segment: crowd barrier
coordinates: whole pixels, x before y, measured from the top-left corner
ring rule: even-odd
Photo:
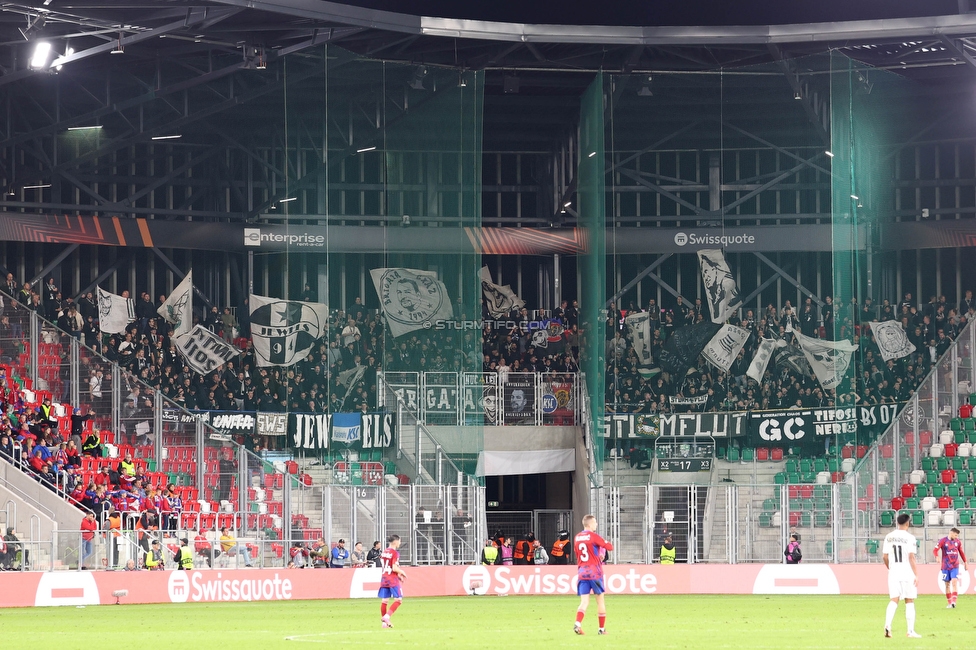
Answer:
[[[63,606],[115,604],[121,589],[127,593],[121,597],[122,604],[190,603],[365,598],[376,597],[381,575],[379,568],[360,569],[284,569],[109,572],[32,572],[4,574],[0,580],[0,607]],[[607,565],[606,584],[608,594],[666,595],[677,594],[762,594],[766,595],[829,594],[888,596],[887,573],[882,565],[775,564],[707,565],[677,565],[668,566],[654,565]],[[404,589],[405,597],[481,595],[575,595],[576,566],[544,566],[488,567],[474,566],[408,567]],[[919,565],[919,595],[935,595],[945,593],[937,565]],[[976,582],[976,569],[961,573],[960,593],[965,595]]]

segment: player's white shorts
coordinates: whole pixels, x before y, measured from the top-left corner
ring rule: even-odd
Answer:
[[[889,594],[889,598],[913,599],[917,599],[917,587],[914,580],[905,581],[894,579],[889,576],[888,582]]]

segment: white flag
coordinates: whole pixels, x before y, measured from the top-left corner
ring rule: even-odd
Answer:
[[[798,332],[793,332],[804,355],[821,385],[824,389],[831,389],[839,385],[851,361],[851,354],[859,347],[846,340],[832,341],[810,338]]]
[[[726,324],[716,333],[702,351],[702,355],[711,363],[723,371],[727,372],[750,336],[750,330]]]
[[[158,314],[168,323],[173,325],[173,335],[177,337],[190,332],[192,328],[192,294],[193,290],[192,279],[192,270],[190,270],[185,277],[157,310]]]
[[[290,366],[306,357],[318,339],[327,334],[328,322],[328,307],[321,303],[284,300],[251,294],[249,302],[252,340],[258,366]]]
[[[99,328],[101,332],[112,334],[124,332],[127,325],[135,320],[134,300],[113,294],[97,287],[97,298],[99,317]]]
[[[386,321],[393,336],[397,338],[414,330],[431,328],[436,321],[454,319],[453,308],[446,288],[434,272],[401,268],[379,268],[370,271]]]
[[[746,375],[759,383],[765,372],[774,350],[786,346],[786,342],[781,339],[765,339],[764,337],[761,341],[754,357],[747,371]]]
[[[485,265],[480,272],[482,289],[488,311],[492,318],[504,317],[514,309],[520,309],[526,304],[514,292],[509,285],[501,286],[493,283],[489,268]]]
[[[741,301],[735,281],[725,260],[723,252],[719,249],[704,249],[698,251],[701,273],[707,296],[712,323],[723,324],[739,305]]]
[[[875,341],[885,362],[889,360],[901,358],[909,355],[916,351],[916,347],[908,338],[900,323],[893,321],[878,322],[874,321],[869,323],[873,333]]]
[[[647,366],[653,362],[653,358],[651,352],[651,341],[650,314],[646,312],[640,312],[638,313],[628,314],[625,319],[625,323],[628,329],[630,341],[637,355],[640,365]]]
[[[235,359],[241,353],[238,349],[202,326],[198,324],[189,332],[180,336],[174,337],[173,341],[189,367],[198,374],[207,374],[216,370],[219,366]]]

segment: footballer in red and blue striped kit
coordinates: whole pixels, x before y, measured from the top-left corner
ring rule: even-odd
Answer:
[[[587,514],[582,521],[584,530],[577,534],[574,539],[573,548],[577,556],[578,572],[577,592],[581,599],[577,612],[574,632],[579,635],[583,634],[582,623],[589,601],[590,593],[594,594],[597,602],[599,627],[598,634],[606,634],[605,626],[606,612],[604,599],[603,564],[607,550],[613,550],[613,546],[596,533],[597,521],[593,515]]]
[[[947,608],[955,608],[958,592],[958,578],[961,558],[963,564],[961,569],[966,570],[966,558],[959,535],[960,531],[954,527],[950,529],[949,536],[941,538],[933,550],[933,553],[937,558],[941,549],[942,557],[941,577],[946,586],[946,596],[948,603]]]

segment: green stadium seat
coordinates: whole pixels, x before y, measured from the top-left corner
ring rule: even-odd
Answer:
[[[743,449],[741,456],[742,461],[748,462],[752,462],[754,459],[754,448],[748,448]]]
[[[153,459],[151,459],[146,461],[147,465],[147,472],[155,472],[156,470],[156,461]]]
[[[893,489],[892,485],[888,484],[883,484],[878,486],[878,494],[880,498],[887,500],[893,498]]]
[[[814,484],[816,481],[816,473],[812,472],[801,474],[801,482],[805,484]]]
[[[778,509],[779,505],[779,500],[771,498],[764,500],[763,505],[763,510],[769,512],[774,512]]]
[[[926,472],[926,483],[931,484],[940,482],[940,476],[938,472],[934,470]]]
[[[973,515],[971,510],[963,510],[958,512],[958,523],[965,526],[972,525]]]
[[[812,516],[810,512],[805,511],[801,513],[800,522],[800,526],[805,527],[810,527],[812,524]]]
[[[946,496],[947,492],[947,486],[942,484],[937,484],[932,486],[930,495],[934,497],[939,498]]]
[[[950,459],[950,468],[958,472],[967,469],[968,459],[966,458],[956,456]]]
[[[816,512],[814,518],[814,527],[830,527],[830,512]]]
[[[915,510],[919,509],[920,505],[920,499],[917,497],[910,497],[905,500],[904,510]]]
[[[828,470],[832,473],[840,471],[841,464],[839,459],[835,458],[828,459]]]
[[[961,497],[953,498],[953,509],[958,510],[966,508],[968,503],[967,499]]]
[[[976,487],[971,483],[967,483],[962,485],[962,495],[966,497],[971,497],[976,496]]]
[[[818,498],[814,500],[814,509],[817,511],[829,511],[831,508],[831,503],[829,499]]]
[[[759,514],[759,526],[763,528],[768,528],[772,527],[772,514],[763,512]]]
[[[950,459],[945,457],[941,457],[936,460],[936,469],[940,472],[944,470],[949,469],[950,463]]]
[[[955,432],[961,432],[963,429],[963,420],[960,418],[953,418],[950,422],[950,429]]]
[[[969,397],[969,404],[973,406],[976,406],[976,393],[972,393]]]
[[[774,483],[779,484],[785,484],[787,480],[787,472],[778,472],[774,477]]]
[[[787,461],[786,466],[786,472],[791,473],[799,473],[799,460],[791,458]]]
[[[832,556],[833,547],[832,542],[832,540],[828,540],[825,544],[825,553],[828,557]]]
[[[796,473],[789,473],[786,481],[790,484],[799,484],[801,481],[800,475]]]
[[[727,447],[716,447],[716,459],[721,460],[725,460],[727,456]]]
[[[730,447],[728,453],[728,461],[732,462],[736,462],[740,460],[739,450],[735,447]]]
[[[831,490],[830,486],[824,485],[817,485],[814,490],[814,497],[824,499],[822,498],[830,499]]]
[[[865,549],[868,554],[873,555],[878,553],[879,548],[880,544],[878,540],[871,539],[865,542]]]
[[[814,467],[813,471],[817,473],[828,471],[828,463],[826,459],[821,458],[814,461]]]
[[[936,458],[926,457],[922,459],[921,465],[921,469],[925,471],[930,471],[936,469]]]
[[[800,473],[808,473],[813,471],[814,465],[812,459],[801,459],[799,465],[799,469]]]
[[[924,524],[925,517],[923,512],[920,510],[916,510],[911,512],[911,525],[917,527],[922,527]]]
[[[970,418],[964,420],[964,431],[969,432],[976,432],[976,419]]]
[[[890,511],[881,511],[879,521],[881,527],[888,528],[892,527],[894,525],[895,513],[889,510]]]
[[[955,498],[961,496],[961,486],[957,484],[952,484],[947,487],[947,496]]]

